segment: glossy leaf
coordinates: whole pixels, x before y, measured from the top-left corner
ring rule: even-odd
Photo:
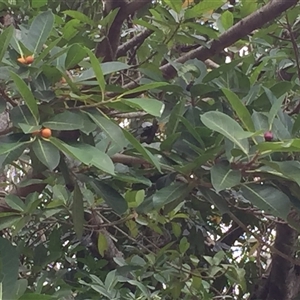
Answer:
[[[189,188],[187,184],[181,183],[175,183],[171,185],[170,185],[159,190],[154,194],[153,199],[153,205],[155,209],[159,209],[163,207],[163,206],[176,200],[180,199],[183,201],[185,197],[188,193],[190,189]]]
[[[164,108],[164,104],[162,102],[155,99],[147,98],[136,98],[128,99],[124,98],[126,99],[122,99],[122,102],[128,105],[138,109],[143,110],[151,115],[158,117],[160,117],[162,113]]]
[[[11,72],[10,73],[10,74],[16,85],[18,89],[18,90],[26,104],[32,115],[35,121],[35,125],[38,125],[39,121],[39,115],[37,101],[34,97],[32,93],[27,85],[20,76],[15,73]]]
[[[254,125],[250,114],[247,108],[244,104],[238,97],[235,93],[230,90],[223,88],[222,90],[228,100],[239,118],[244,125],[247,130],[253,132],[255,131]]]
[[[83,120],[79,115],[66,110],[66,111],[63,112],[55,115],[51,119],[46,122],[43,123],[43,126],[54,130],[65,130],[63,131],[80,129],[84,127]]]
[[[221,164],[217,164],[212,167],[210,171],[211,175],[211,180],[212,184],[216,191],[217,192],[221,191],[225,189],[233,187],[240,183],[241,179],[241,172],[238,170],[234,170],[229,167],[231,166],[226,166]]]
[[[127,145],[127,143],[123,133],[120,127],[116,124],[110,120],[102,116],[96,111],[88,110],[86,112],[91,119],[95,122],[95,124],[99,126],[103,131],[111,140],[111,142],[117,144],[120,148],[121,149]]]
[[[201,116],[201,120],[204,124],[206,126],[212,130],[220,133],[226,137],[230,140],[236,145],[247,155],[249,151],[249,144],[248,140],[244,138],[246,133],[238,123],[234,120],[228,116],[223,113],[216,111],[211,111],[206,113]]]
[[[106,87],[106,83],[99,61],[96,57],[94,53],[90,50],[86,48],[85,50],[88,55],[90,59],[91,64],[96,77],[98,83],[102,94],[102,99],[104,99],[104,94]]]
[[[291,207],[290,201],[287,195],[272,186],[268,185],[250,184],[244,184],[242,187],[242,193],[244,197],[254,205],[260,209],[265,211],[266,213],[271,214],[280,218],[286,220]]]
[[[31,145],[32,149],[39,160],[52,171],[58,166],[60,159],[60,154],[58,149],[52,144],[48,141],[44,141],[43,139],[37,138]]]
[[[78,44],[73,44],[68,50],[67,55],[65,61],[65,68],[68,69],[72,68],[82,61],[86,56],[86,51]]]
[[[20,211],[20,212],[25,210],[25,206],[24,202],[17,196],[12,194],[10,195],[6,195],[5,200],[6,203],[14,210]]]
[[[109,206],[115,211],[119,214],[121,214],[125,213],[128,208],[128,207],[127,203],[123,196],[118,193],[115,189],[108,185],[95,179],[94,180],[90,180],[89,182],[94,190],[98,196],[102,197]]]
[[[1,47],[0,52],[0,62],[1,62],[6,52],[12,38],[14,30],[14,27],[12,26],[10,26],[7,28],[1,33],[0,38],[0,43]]]
[[[34,19],[29,29],[28,42],[30,46],[30,50],[32,50],[33,54],[38,53],[40,52],[43,46],[46,42],[52,30],[54,23],[54,17],[53,13],[49,10],[40,14],[36,17]]]

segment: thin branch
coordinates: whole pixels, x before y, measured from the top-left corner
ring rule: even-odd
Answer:
[[[220,52],[225,48],[230,46],[239,40],[243,38],[255,30],[260,28],[264,25],[278,17],[285,11],[294,6],[300,1],[298,0],[291,0],[287,1],[277,0],[273,0],[253,13],[243,19],[237,23],[228,30],[219,36],[219,39],[213,40],[207,47],[201,46],[191,51],[177,59],[174,63],[184,63],[191,59],[197,59],[204,61],[210,58]],[[174,78],[178,73],[171,63],[168,63],[160,68],[165,78],[170,79]],[[132,89],[138,86],[134,81],[122,87],[125,89]],[[108,93],[107,96],[112,97],[116,95],[115,93]]]

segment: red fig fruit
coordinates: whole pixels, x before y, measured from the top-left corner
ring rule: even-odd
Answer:
[[[268,131],[264,133],[264,138],[266,142],[268,142],[272,141],[274,137],[272,132],[270,131]]]

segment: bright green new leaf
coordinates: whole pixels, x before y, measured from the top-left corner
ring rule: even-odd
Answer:
[[[104,257],[105,251],[109,250],[108,249],[108,242],[106,237],[101,231],[98,235],[97,247],[98,247],[99,254],[103,257]]]

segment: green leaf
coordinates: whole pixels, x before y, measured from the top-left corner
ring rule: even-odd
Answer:
[[[0,236],[0,259],[1,271],[2,293],[2,299],[12,299],[13,294],[14,294],[19,272],[19,257],[15,246],[12,246],[10,241]]]
[[[54,130],[64,130],[64,131],[80,129],[84,127],[83,117],[82,119],[78,114],[65,110],[64,112],[55,115],[50,119],[46,122],[43,123],[43,126]]]
[[[48,141],[42,140],[44,139],[37,138],[32,144],[32,149],[39,160],[52,171],[58,166],[60,159],[60,154],[58,149],[52,144]]]
[[[165,205],[179,199],[184,200],[185,196],[189,193],[190,189],[188,185],[184,183],[177,182],[173,184],[172,184],[157,191],[153,196],[153,205],[155,209],[159,209],[161,208]]]
[[[151,115],[158,117],[160,117],[162,113],[164,108],[164,104],[162,102],[155,99],[149,98],[138,98],[126,99],[127,98],[123,99],[120,101],[132,107],[137,108],[143,110]]]
[[[201,120],[205,126],[209,128],[214,131],[221,133],[222,135],[226,137],[230,140],[236,145],[247,155],[249,151],[249,144],[248,139],[242,138],[244,133],[246,133],[238,123],[230,117],[221,112],[215,111],[212,111],[205,113],[201,116]]]
[[[37,102],[28,86],[27,85],[19,75],[13,72],[10,72],[10,74],[14,82],[18,89],[18,91],[21,95],[26,104],[35,120],[35,125],[38,125],[39,123],[39,115]]]
[[[241,189],[244,197],[254,205],[260,209],[265,211],[265,213],[274,215],[286,221],[288,215],[290,211],[291,205],[290,200],[287,195],[272,186],[264,184],[265,185],[255,184],[243,184]]]
[[[222,89],[222,90],[224,94],[230,103],[232,107],[241,121],[244,125],[247,130],[252,132],[256,131],[250,114],[247,108],[246,107],[236,94],[230,90],[225,88]]]
[[[125,92],[121,94],[118,98],[123,98],[123,96],[137,93],[147,91],[152,89],[156,89],[162,87],[167,86],[170,84],[166,82],[154,82],[152,83],[146,84],[130,90]]]
[[[53,296],[51,295],[46,295],[38,293],[27,293],[25,294],[20,298],[17,300],[32,300],[36,299],[43,300],[53,300]]]
[[[14,210],[20,211],[20,212],[24,211],[26,207],[24,203],[18,196],[11,194],[5,196],[5,202]]]
[[[109,250],[108,249],[108,242],[106,236],[101,232],[99,232],[98,237],[97,245],[99,254],[103,257],[104,257],[105,251]]]
[[[89,55],[91,64],[97,79],[102,95],[102,100],[104,99],[104,95],[106,87],[106,82],[104,76],[104,75],[100,66],[100,62],[99,61],[95,55],[90,49],[86,48],[85,49],[86,53]]]
[[[28,39],[29,49],[33,51],[34,54],[39,53],[42,49],[48,38],[52,30],[54,23],[54,17],[53,13],[49,10],[40,14],[36,17],[34,19],[30,27],[28,33],[29,31]]]
[[[221,164],[217,164],[212,167],[210,171],[211,175],[211,182],[217,193],[225,189],[233,187],[239,184],[241,180],[241,172],[238,170],[233,170],[229,167],[231,166],[226,166]]]
[[[185,19],[189,19],[197,17],[201,17],[201,15],[210,11],[218,8],[224,4],[222,0],[213,0],[215,1],[208,0],[204,0],[194,6],[190,8],[185,11]]]
[[[0,155],[2,155],[8,153],[17,149],[20,147],[22,147],[26,144],[28,144],[31,142],[18,142],[16,143],[0,143]]]
[[[62,12],[63,13],[71,17],[80,21],[85,24],[89,24],[90,26],[94,26],[96,25],[94,21],[86,15],[79,11],[71,10],[67,10]]]
[[[225,214],[229,212],[230,212],[230,210],[228,204],[225,199],[218,194],[216,194],[213,190],[206,188],[200,188],[201,191],[205,198],[212,204],[216,207],[217,207],[221,214]]]
[[[269,129],[271,129],[271,127],[273,124],[275,118],[278,113],[281,109],[283,102],[285,99],[286,98],[285,95],[284,95],[278,98],[275,98],[272,106],[268,115],[268,119],[270,127]]]
[[[179,13],[181,11],[182,7],[182,0],[164,0],[165,3],[172,9],[177,13]]]
[[[300,162],[296,161],[289,161],[277,162],[273,161],[272,164],[274,164],[278,166],[280,171],[282,172],[282,174],[291,180],[294,181],[300,186]]]
[[[78,147],[78,143],[73,146],[65,143],[60,140],[53,137],[52,137],[50,138],[49,139],[49,143],[50,142],[61,151],[67,155],[68,155],[78,160],[87,165],[90,165],[93,159],[93,157],[90,153],[86,153],[86,151],[85,150]]]
[[[106,135],[106,136],[110,138],[112,142],[120,147],[120,150],[124,148],[128,144],[120,127],[116,124],[110,120],[102,116],[98,111],[94,110],[89,110],[85,111],[88,115],[103,131]]]
[[[1,33],[0,38],[0,43],[1,47],[0,52],[0,62],[2,62],[2,60],[6,52],[12,38],[14,30],[14,27],[12,26],[10,26],[7,28]]]
[[[141,144],[132,134],[125,130],[123,130],[124,135],[127,139],[132,145],[147,161],[151,163],[161,172],[161,168],[159,160],[147,149],[142,145]]]
[[[221,18],[221,22],[224,29],[227,30],[231,27],[232,27],[234,22],[234,18],[232,13],[230,11],[226,10],[226,11],[222,13]]]
[[[179,250],[181,254],[183,254],[189,249],[190,245],[190,243],[188,241],[186,237],[183,237],[180,241],[179,246]]]
[[[17,106],[11,109],[10,114],[10,118],[16,128],[17,127],[24,129],[26,134],[28,129],[34,127],[38,126],[35,118],[32,114],[28,107],[25,105],[19,105],[21,106]],[[25,127],[25,123],[28,127],[26,129]],[[23,125],[18,125],[21,124]]]
[[[31,4],[32,8],[39,8],[47,5],[48,4],[48,0],[31,0]]]
[[[65,69],[70,69],[72,68],[82,61],[86,56],[86,52],[84,48],[78,44],[73,44],[68,50],[67,55],[65,61]]]
[[[107,173],[113,175],[115,175],[114,170],[114,165],[111,159],[107,154],[93,146],[87,144],[79,143],[75,145],[73,146],[75,146],[83,152],[92,157],[90,164]]]
[[[84,230],[84,211],[83,196],[77,183],[75,183],[75,188],[73,192],[73,196],[72,213],[73,220],[74,230],[76,234],[79,239],[81,238]]]
[[[99,180],[94,179],[89,181],[88,181],[98,196],[102,197],[109,206],[119,214],[121,214],[125,213],[128,208],[128,206],[126,201],[123,196],[122,196],[113,188],[111,186],[99,181]]]

